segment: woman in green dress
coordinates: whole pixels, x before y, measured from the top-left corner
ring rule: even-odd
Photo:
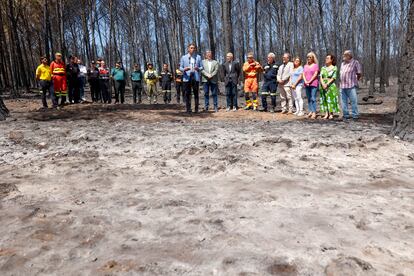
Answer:
[[[338,70],[336,64],[336,57],[330,53],[326,58],[325,63],[326,65],[321,69],[320,78],[320,111],[325,113],[324,119],[334,119],[334,113],[340,113],[339,107],[338,96],[338,89],[335,83],[337,76],[337,72]]]

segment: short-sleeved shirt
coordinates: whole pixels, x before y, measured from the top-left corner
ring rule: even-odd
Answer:
[[[131,72],[131,80],[134,81],[141,81],[142,79],[142,72],[140,70],[138,71],[133,70],[135,71]]]
[[[353,59],[351,61],[342,63],[340,71],[340,88],[343,89],[349,89],[358,86],[358,81],[357,74],[361,74],[362,73],[362,69],[360,64],[357,60]]]
[[[291,82],[291,86],[292,85],[296,84],[297,81],[303,73],[304,70],[302,66],[300,66],[297,68],[292,69],[291,74],[291,79],[290,77]],[[303,79],[296,85],[303,85],[304,82]]]
[[[314,76],[315,72],[319,72],[319,68],[318,64],[315,63],[311,65],[306,64],[304,67],[304,69],[303,73],[306,80],[310,80]],[[305,84],[305,86],[319,87],[318,86],[318,82],[319,84],[318,77],[317,77],[308,85]]]
[[[117,69],[119,68],[113,68],[111,71],[111,76],[115,79],[113,80],[120,81],[124,81],[125,79],[125,71],[121,68]]]
[[[36,71],[36,76],[39,80],[50,81],[51,81],[52,76],[51,74],[51,70],[49,66],[49,65],[40,64],[37,68]]]

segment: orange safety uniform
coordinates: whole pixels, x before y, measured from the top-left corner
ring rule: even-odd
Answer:
[[[245,78],[244,85],[244,90],[246,98],[246,107],[248,108],[252,106],[252,104],[254,108],[257,108],[258,104],[257,96],[259,87],[257,78],[259,73],[262,71],[262,67],[259,62],[254,61],[250,63],[249,62],[245,62],[243,66],[243,70]],[[249,93],[252,93],[253,101],[250,98]]]
[[[54,88],[55,95],[58,96],[66,96],[67,94],[67,86],[66,71],[64,62],[59,62],[53,61],[50,66]]]

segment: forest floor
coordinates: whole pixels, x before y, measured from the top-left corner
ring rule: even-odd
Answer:
[[[298,119],[293,116],[248,111],[209,113],[187,116],[182,105],[104,105],[88,104],[67,106],[63,110],[39,112],[40,100],[31,98],[5,101],[13,116],[0,124],[0,275],[395,275],[414,275],[414,144],[401,141],[389,136],[395,105],[395,89],[390,89],[383,97],[383,105],[361,105],[361,120],[353,122]]]

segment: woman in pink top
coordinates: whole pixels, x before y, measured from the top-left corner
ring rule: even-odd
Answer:
[[[308,100],[308,108],[309,112],[307,117],[309,118],[316,119],[316,101],[319,82],[318,81],[319,70],[318,61],[316,56],[314,52],[310,52],[307,56],[307,63],[304,67],[303,77],[306,93]]]

